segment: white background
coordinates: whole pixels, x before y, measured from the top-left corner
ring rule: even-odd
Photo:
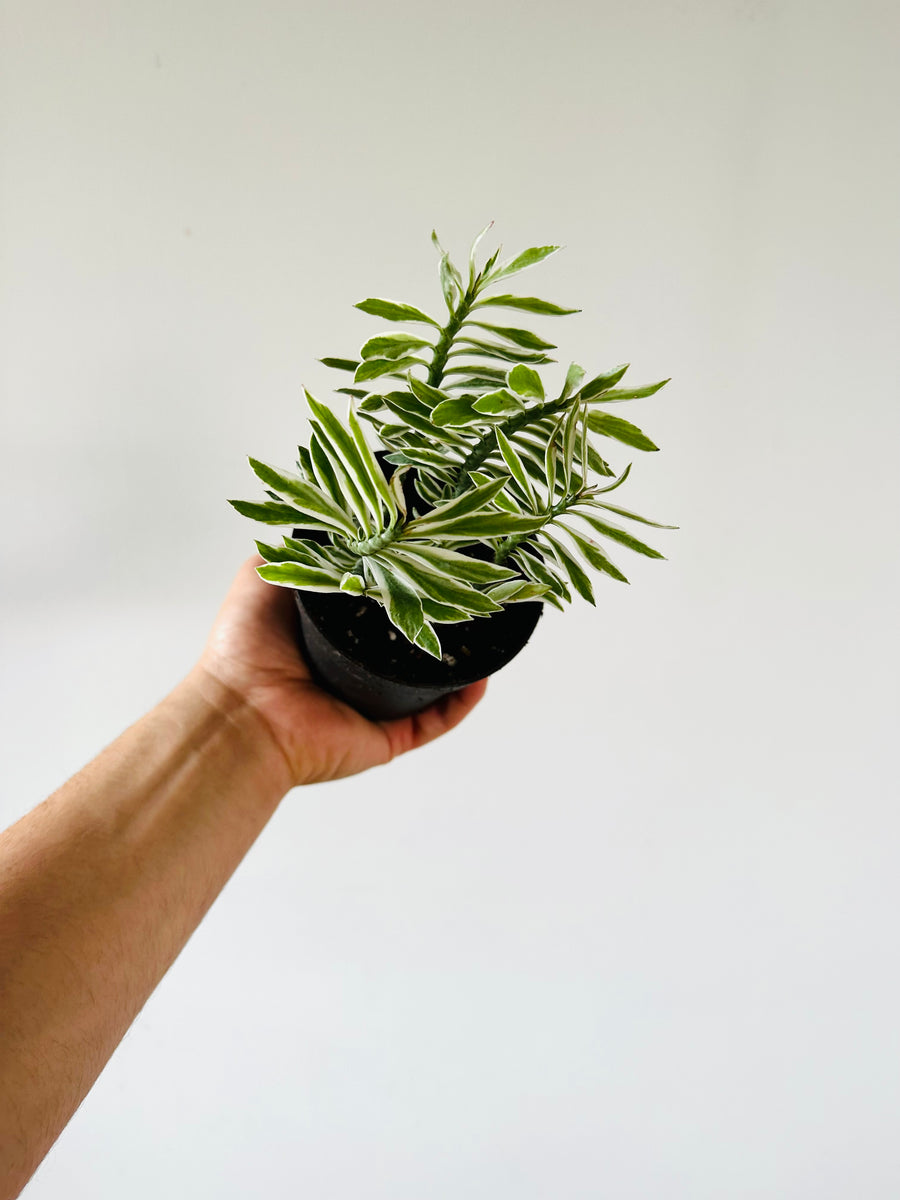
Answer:
[[[168,691],[195,659],[223,593],[261,530],[232,511],[226,497],[263,498],[245,456],[289,466],[305,430],[301,385],[326,398],[337,380],[316,358],[352,354],[380,325],[351,306],[373,293],[440,310],[432,226],[458,259],[488,219],[507,253],[552,241],[567,249],[522,277],[519,290],[583,308],[580,316],[532,323],[593,373],[629,360],[634,384],[673,376],[660,394],[622,409],[663,447],[652,456],[612,447],[613,465],[636,462],[621,502],[681,530],[656,536],[667,563],[614,554],[632,586],[598,581],[599,604],[546,615],[527,651],[493,679],[482,706],[450,737],[381,771],[291,794],[155,994],[26,1193],[32,1200],[285,1197],[324,1200],[518,1200],[896,1197],[900,1188],[900,968],[898,964],[898,563],[898,14],[895,4],[771,0],[425,4],[5,0],[1,5],[0,214],[2,825],[37,803]]]

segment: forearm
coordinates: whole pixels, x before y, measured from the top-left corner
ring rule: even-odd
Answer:
[[[127,1029],[292,784],[287,763],[258,713],[196,669],[166,698],[39,807],[0,837],[0,1180],[0,1200],[16,1196],[97,1077]]]

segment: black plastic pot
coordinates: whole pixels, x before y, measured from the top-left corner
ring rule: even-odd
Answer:
[[[441,662],[409,642],[390,622],[383,606],[373,599],[338,593],[294,592],[300,618],[304,657],[318,683],[371,719],[389,719],[417,713],[438,699],[502,668],[525,647],[544,609],[541,600],[506,605],[502,612],[454,624],[439,624],[435,627],[444,653]],[[424,512],[431,507],[420,501],[410,473],[404,478],[403,488],[409,511]],[[293,536],[326,542],[326,534],[295,528]],[[375,454],[388,479],[394,468],[386,462],[384,450]],[[488,547],[476,547],[472,554],[489,557]]]
[[[388,719],[417,713],[441,697],[500,670],[526,645],[544,608],[539,600],[507,605],[502,612],[454,624],[440,624],[436,627],[444,653],[441,662],[407,641],[391,624],[382,605],[369,598],[333,593],[298,592],[294,592],[300,616],[305,659],[318,683],[371,719]]]

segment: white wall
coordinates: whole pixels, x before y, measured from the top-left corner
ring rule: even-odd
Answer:
[[[895,1133],[900,1090],[898,933],[897,614],[898,35],[895,5],[774,0],[426,4],[2,0],[0,125],[0,336],[2,340],[2,823],[15,819],[91,757],[184,675],[256,530],[224,501],[259,494],[245,456],[289,464],[304,430],[301,384],[324,397],[336,379],[315,359],[353,351],[378,326],[351,305],[371,293],[439,307],[432,225],[457,255],[489,218],[508,251],[555,240],[567,250],[530,273],[527,290],[584,308],[556,325],[561,353],[597,370],[630,360],[630,380],[674,382],[628,412],[664,449],[636,459],[626,503],[682,529],[657,539],[669,562],[627,561],[632,587],[600,586],[600,604],[548,615],[529,649],[491,683],[484,705],[452,736],[384,770],[291,795],[156,993],[26,1193],[34,1200],[173,1196],[420,1200],[896,1197],[900,1182]]]

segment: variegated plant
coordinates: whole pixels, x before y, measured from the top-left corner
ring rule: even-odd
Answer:
[[[632,389],[617,388],[628,364],[585,380],[585,370],[571,363],[559,394],[549,399],[537,367],[554,362],[545,352],[556,348],[532,332],[486,321],[492,307],[549,315],[577,312],[537,298],[484,293],[497,283],[554,253],[556,246],[534,247],[497,266],[499,248],[478,271],[475,252],[486,228],[472,244],[466,282],[432,234],[440,255],[440,280],[449,315],[444,324],[413,306],[370,297],[355,307],[390,322],[429,326],[429,335],[389,331],[367,340],[358,359],[326,358],[324,364],[353,373],[353,386],[336,389],[350,397],[346,420],[306,393],[311,416],[309,447],[298,447],[297,475],[281,471],[250,458],[250,466],[267,487],[268,502],[229,501],[241,514],[266,524],[300,526],[314,537],[284,537],[282,547],[256,543],[265,562],[257,572],[270,583],[308,591],[345,592],[372,597],[384,606],[393,625],[411,641],[438,658],[442,649],[434,626],[490,615],[509,603],[539,598],[561,608],[574,591],[596,603],[585,564],[617,580],[628,582],[592,534],[654,558],[663,557],[608,516],[670,529],[609,502],[608,495],[626,481],[630,464],[617,476],[593,442],[594,435],[646,451],[658,449],[634,424],[606,412],[607,404],[653,395],[666,381]],[[371,425],[394,472],[388,478],[364,433],[360,417]],[[407,503],[407,479],[414,481],[415,503]]]

